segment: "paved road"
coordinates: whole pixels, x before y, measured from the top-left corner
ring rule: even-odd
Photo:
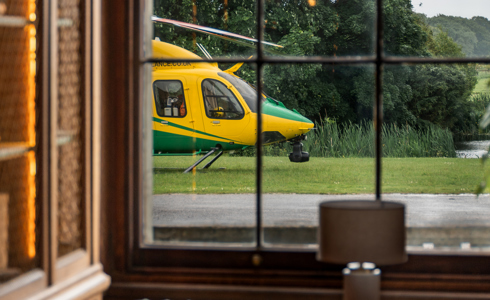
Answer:
[[[253,226],[255,222],[255,194],[228,194],[198,195],[176,194],[153,195],[153,216],[154,226]],[[406,204],[406,221],[407,227],[490,227],[490,195],[484,195],[477,198],[473,194],[451,195],[405,194],[388,194],[383,196],[383,200],[391,200]],[[347,200],[351,199],[374,200],[373,195],[322,195],[300,194],[263,194],[263,226],[316,226],[318,222],[318,207],[320,202],[330,200]]]

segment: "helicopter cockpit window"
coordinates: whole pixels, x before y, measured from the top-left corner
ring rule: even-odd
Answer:
[[[222,72],[217,73],[222,77],[230,82],[238,91],[244,99],[247,104],[252,112],[257,113],[257,101],[256,90],[252,86],[242,79],[232,75]],[[261,102],[265,101],[265,97],[261,96]]]
[[[238,100],[233,93],[222,83],[216,80],[204,80],[202,84],[203,93],[203,97],[205,105],[206,110],[206,114],[209,118],[218,119],[241,119],[244,115],[244,111]]]
[[[184,117],[187,111],[184,97],[183,86],[181,82],[176,80],[161,80],[159,81],[155,81],[153,85],[155,102],[157,112],[159,116],[164,117]]]

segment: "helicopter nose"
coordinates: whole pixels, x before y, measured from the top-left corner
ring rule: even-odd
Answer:
[[[305,134],[313,128],[313,123],[300,122],[287,119],[279,118],[267,115],[264,115],[263,124],[263,132],[264,144],[289,140],[296,138]]]
[[[302,135],[311,130],[314,126],[313,122],[303,116],[295,110],[288,110],[281,102],[269,99],[263,103],[263,114],[264,112],[263,126],[264,136],[270,137],[266,139],[268,142],[277,141],[282,141],[291,139]]]
[[[289,137],[291,138],[303,135],[310,131],[314,126],[315,125],[311,122],[305,123],[307,122],[299,122],[295,124],[295,128],[291,131],[294,136]]]

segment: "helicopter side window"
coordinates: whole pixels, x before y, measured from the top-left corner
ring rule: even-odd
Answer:
[[[249,107],[252,112],[257,113],[257,94],[255,88],[244,80],[236,76],[231,75],[223,72],[219,72],[218,75],[229,81],[238,91],[241,95]],[[260,100],[263,102],[267,99],[263,95]]]
[[[162,117],[185,117],[187,112],[184,95],[182,82],[175,80],[160,80],[154,82],[153,86],[154,92],[154,96],[157,114]]]
[[[244,111],[238,100],[233,93],[222,83],[216,80],[204,80],[202,84],[203,95],[207,117],[215,119],[242,119],[244,115]]]

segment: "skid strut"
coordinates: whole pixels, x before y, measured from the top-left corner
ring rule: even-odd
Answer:
[[[203,169],[206,169],[210,167],[223,153],[223,151],[220,151],[212,160],[203,167]]]
[[[219,148],[212,148],[212,150],[207,153],[201,158],[191,166],[184,171],[183,173],[187,173],[197,166],[204,160],[217,151],[221,149]],[[210,162],[203,167],[203,169],[209,168],[223,153],[223,151],[220,151]]]

